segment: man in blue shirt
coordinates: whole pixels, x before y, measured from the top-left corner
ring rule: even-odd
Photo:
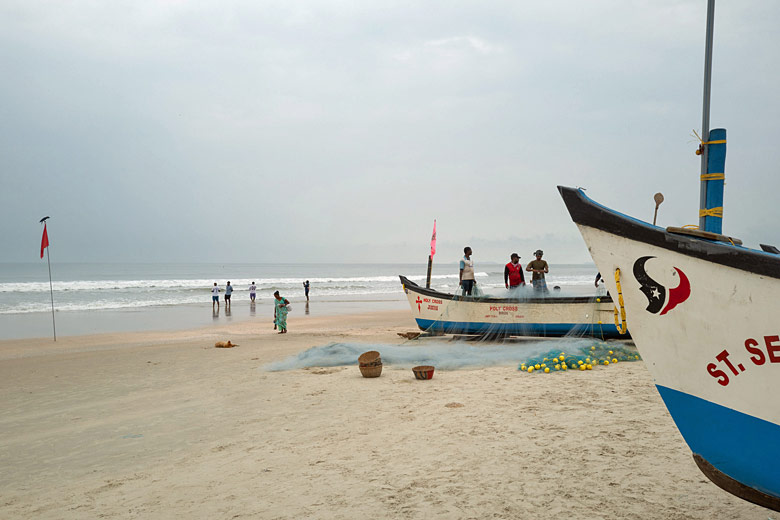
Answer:
[[[230,307],[233,288],[230,283],[230,281],[228,281],[225,290],[225,296],[224,296],[226,304],[226,309]]]

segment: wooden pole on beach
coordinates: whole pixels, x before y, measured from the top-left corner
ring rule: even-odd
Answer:
[[[430,285],[432,269],[432,259],[436,251],[436,220],[434,220],[433,230],[431,239],[429,259],[428,260],[428,265],[426,281],[426,288],[429,289]]]
[[[44,224],[44,233],[42,238],[41,253],[45,247],[46,252],[49,276],[52,314],[53,332],[54,341],[56,342],[56,329],[55,314],[53,296],[53,286],[52,282],[49,247],[48,236],[46,222],[50,217],[46,216],[39,221]]]

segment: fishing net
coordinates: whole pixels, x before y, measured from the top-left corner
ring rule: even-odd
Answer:
[[[584,371],[599,367],[605,367],[622,362],[638,361],[640,357],[636,349],[633,345],[620,344],[616,342],[604,342],[598,341],[589,346],[569,344],[568,349],[562,350],[551,349],[542,354],[530,355],[519,364],[519,370],[530,374],[535,373],[550,373],[560,371],[577,370]]]
[[[401,345],[346,343],[332,343],[322,346],[315,346],[288,358],[263,366],[265,371],[282,371],[316,367],[325,367],[357,365],[359,355],[372,349],[380,352],[384,365],[405,368],[420,365],[432,365],[439,369],[450,370],[496,366],[532,366],[538,362],[543,373],[542,364],[550,365],[550,360],[563,352],[569,364],[576,364],[579,359],[596,359],[596,354],[587,354],[594,345],[593,340],[568,338],[527,340],[501,344],[477,343],[437,338],[423,338],[422,340],[408,341]],[[600,358],[610,351],[624,362],[634,358],[637,352],[628,345],[622,345],[618,342],[609,342],[598,346]]]
[[[506,287],[502,269],[476,273],[476,282],[470,294],[466,294],[456,280],[438,279],[439,287],[422,287],[402,277],[401,281],[411,306],[412,315],[423,332],[422,337],[443,336],[457,342],[464,342],[477,346],[502,346],[521,345],[518,367],[526,373],[547,373],[572,370],[591,370],[595,367],[606,367],[616,363],[639,360],[639,356],[622,324],[615,322],[615,304],[602,285],[594,283],[595,271],[589,272],[586,266],[571,266],[568,270],[564,267],[555,269],[560,275],[547,274],[547,287],[534,287],[529,283],[510,289]],[[532,338],[548,338],[546,343],[534,343]]]
[[[297,355],[266,366],[265,370],[273,371],[317,367],[356,365],[361,354],[371,350],[379,351],[384,365],[400,367],[427,365],[446,370],[502,365],[520,368],[525,374],[546,373],[574,370],[587,370],[639,359],[639,355],[626,334],[620,335],[614,323],[614,304],[602,287],[594,287],[594,274],[577,265],[557,278],[548,279],[548,290],[538,290],[528,285],[508,290],[504,285],[502,266],[487,272],[476,272],[477,282],[470,295],[465,294],[458,283],[457,274],[434,277],[438,287],[427,289],[402,276],[401,280],[419,331],[408,333],[408,340],[399,345],[336,343],[311,348]]]

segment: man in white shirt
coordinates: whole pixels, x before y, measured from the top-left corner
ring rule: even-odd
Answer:
[[[214,282],[214,285],[212,289],[212,309],[214,312],[214,305],[216,302],[216,309],[219,309],[219,291],[220,293],[219,287],[218,287],[216,282]]]
[[[464,256],[460,263],[459,278],[459,282],[463,289],[463,293],[467,295],[471,295],[475,283],[474,264],[473,260],[471,260],[472,249],[468,246],[464,248]]]

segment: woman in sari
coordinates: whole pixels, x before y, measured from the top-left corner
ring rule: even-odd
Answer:
[[[281,297],[279,291],[275,291],[274,294],[275,301],[274,302],[274,319],[275,327],[279,329],[279,334],[286,333],[287,331],[287,326],[286,322],[287,318],[289,301]]]

